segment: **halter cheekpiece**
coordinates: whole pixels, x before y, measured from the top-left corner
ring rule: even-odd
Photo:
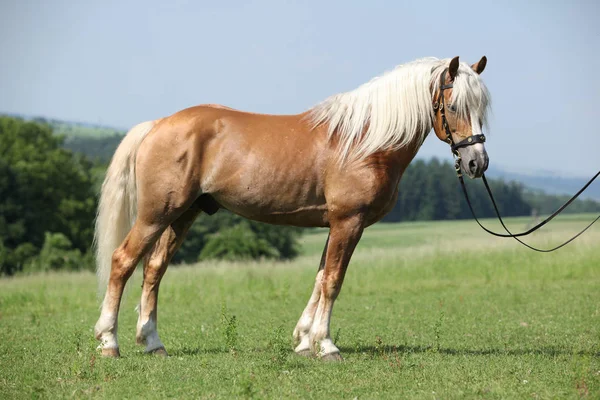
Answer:
[[[442,120],[442,126],[445,131],[446,135],[445,141],[450,145],[452,152],[456,158],[455,167],[457,174],[462,175],[460,164],[461,158],[458,149],[479,143],[484,143],[486,139],[484,134],[479,134],[470,136],[463,140],[457,143],[455,143],[450,130],[445,113],[445,108],[444,90],[453,88],[453,83],[445,84],[445,78],[448,68],[446,68],[440,76],[439,96],[437,101],[435,101],[433,105],[434,111],[440,113]]]

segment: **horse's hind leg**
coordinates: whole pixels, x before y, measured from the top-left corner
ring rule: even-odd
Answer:
[[[101,341],[102,355],[107,356],[117,357],[120,356],[117,337],[118,313],[123,292],[126,283],[138,263],[154,244],[162,231],[162,227],[144,223],[138,219],[123,242],[114,252],[112,258],[112,263],[109,281],[102,307],[101,315],[95,327],[96,338]]]
[[[182,243],[189,229],[201,210],[196,203],[184,213],[165,230],[151,252],[146,258],[144,265],[144,275],[141,299],[138,310],[139,315],[136,332],[136,343],[146,345],[145,352],[166,356],[166,350],[158,335],[157,326],[157,310],[159,285],[171,259]]]
[[[321,282],[325,265],[326,256],[329,239],[328,235],[322,255],[321,259],[312,294],[293,332],[293,337],[296,344],[295,352],[300,355],[309,356],[312,354],[310,346],[309,333],[313,323],[314,317],[321,295],[322,285],[321,287]]]
[[[194,202],[197,189],[191,185],[185,192],[177,192],[173,190],[165,190],[165,187],[157,188],[150,185],[142,185],[147,194],[138,200],[138,215],[134,225],[122,243],[113,253],[111,269],[107,291],[103,302],[101,314],[95,328],[96,338],[101,341],[102,355],[116,357],[120,355],[117,339],[117,325],[119,308],[124,287],[136,266],[153,247],[165,229],[184,214]],[[151,171],[141,167],[140,171]],[[138,184],[142,182],[138,173]],[[164,193],[164,197],[159,197],[159,193]]]

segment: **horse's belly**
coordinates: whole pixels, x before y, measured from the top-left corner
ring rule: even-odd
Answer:
[[[309,173],[298,174],[299,170],[287,172],[282,170],[272,173],[271,169],[254,170],[236,171],[237,173],[215,174],[209,185],[205,179],[203,186],[204,192],[209,194],[223,207],[235,213],[250,219],[268,223],[302,226],[328,226],[327,217],[327,208],[322,184],[318,176]]]
[[[281,195],[270,196],[265,193],[260,194],[256,193],[222,193],[212,194],[216,201],[223,207],[237,214],[250,219],[262,222],[274,224],[302,226],[309,227],[323,227],[328,226],[327,215],[327,207],[324,201],[314,201],[317,199],[310,199],[303,198],[307,201],[299,201],[301,198],[292,199]]]
[[[277,142],[271,137],[258,135],[250,144],[246,143],[251,140],[249,135],[236,135],[226,136],[222,132],[218,139],[211,144],[210,152],[214,157],[204,157],[205,167],[200,175],[200,185],[203,193],[208,193],[223,207],[235,213],[253,220],[276,224],[285,224],[301,226],[328,226],[327,217],[327,209],[324,192],[324,162],[320,152],[316,152],[314,146],[305,146],[293,137],[282,136]]]

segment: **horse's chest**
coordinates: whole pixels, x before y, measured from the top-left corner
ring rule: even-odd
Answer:
[[[344,177],[335,179],[328,185],[327,200],[330,212],[340,217],[363,214],[365,218],[365,222],[369,225],[376,222],[389,212],[394,205],[397,199],[397,188],[398,178],[392,171],[384,169],[379,170],[367,170],[357,171],[353,174],[348,174]]]

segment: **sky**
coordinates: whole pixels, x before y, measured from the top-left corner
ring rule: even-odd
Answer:
[[[217,103],[253,112],[283,114],[302,112],[330,95],[352,89],[399,64],[428,56],[444,58],[456,56],[472,64],[486,54],[489,62],[482,76],[492,95],[492,113],[486,146],[492,166],[521,173],[551,171],[566,176],[590,176],[600,169],[600,23],[600,1],[436,1],[203,1],[144,1],[0,0],[0,112],[95,123],[126,129],[142,121],[163,117],[194,104]],[[452,159],[447,145],[430,134],[419,156]]]

